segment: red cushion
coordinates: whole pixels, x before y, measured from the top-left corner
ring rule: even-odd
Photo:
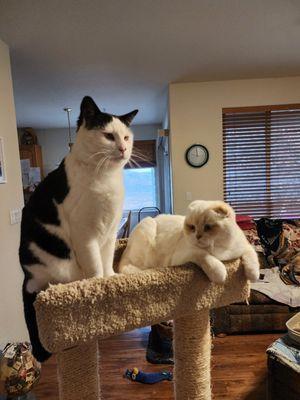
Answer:
[[[239,226],[242,230],[246,230],[251,229],[256,226],[251,216],[243,215],[236,215],[236,221]]]

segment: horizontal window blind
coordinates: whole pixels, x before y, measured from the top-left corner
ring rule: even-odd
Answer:
[[[224,173],[224,199],[233,206],[237,214],[249,215],[255,218],[263,217],[276,218],[300,218],[300,105],[282,106],[273,106],[232,109],[223,109],[223,151]]]

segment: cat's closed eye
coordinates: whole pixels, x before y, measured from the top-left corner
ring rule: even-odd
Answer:
[[[105,138],[111,141],[114,141],[115,139],[114,135],[112,133],[108,133],[104,132],[104,134]]]
[[[211,230],[212,228],[212,226],[207,224],[205,224],[204,227],[204,231],[207,232]]]
[[[124,139],[126,141],[130,140],[129,139],[129,136],[125,136]]]

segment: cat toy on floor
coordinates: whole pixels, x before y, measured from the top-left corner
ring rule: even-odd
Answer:
[[[125,372],[124,376],[130,380],[146,384],[152,384],[160,382],[164,380],[166,380],[170,381],[173,379],[173,375],[171,371],[165,371],[150,373],[144,372],[135,367],[132,370],[128,369]]]

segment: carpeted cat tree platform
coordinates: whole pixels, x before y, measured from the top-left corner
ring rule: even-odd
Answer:
[[[239,261],[226,263],[228,270],[228,278],[225,285],[212,284],[200,270],[193,265],[183,266],[131,275],[120,275],[102,279],[96,278],[65,284],[56,285],[39,294],[35,304],[41,341],[47,350],[57,354],[59,387],[59,400],[102,400],[100,387],[98,340],[140,327],[157,323],[163,320],[174,319],[174,340],[175,362],[174,384],[175,398],[179,400],[211,400],[210,368],[211,344],[209,310],[247,299],[249,292],[249,288]],[[119,260],[126,244],[119,244],[116,253],[115,262]]]

